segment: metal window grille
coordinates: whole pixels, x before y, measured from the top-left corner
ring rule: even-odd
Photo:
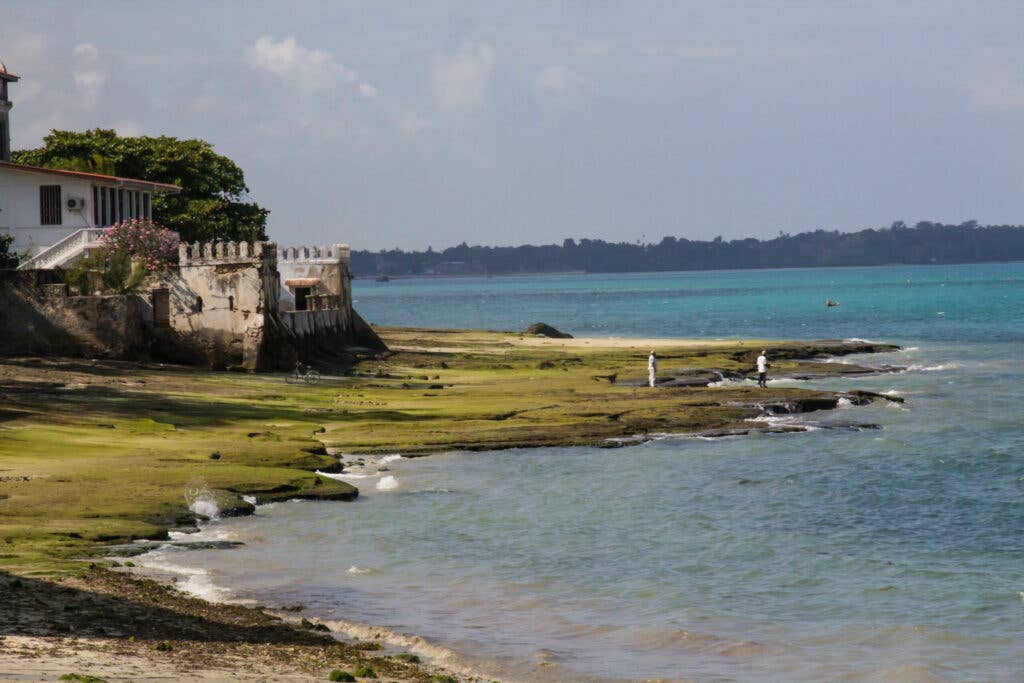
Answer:
[[[61,185],[50,185],[48,186],[40,186],[40,225],[62,225]]]

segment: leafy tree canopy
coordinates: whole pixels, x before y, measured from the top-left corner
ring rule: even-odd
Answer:
[[[95,129],[84,132],[52,130],[40,148],[13,152],[12,160],[18,163],[44,167],[99,173],[179,185],[183,190],[177,195],[155,195],[153,199],[153,217],[155,222],[180,233],[182,240],[189,241],[220,239],[253,241],[266,238],[266,222],[269,211],[249,199],[243,172],[235,162],[214,152],[211,143],[195,139],[183,140],[167,136],[120,137],[114,130]]]

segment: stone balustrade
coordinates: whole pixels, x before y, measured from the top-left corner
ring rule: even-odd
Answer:
[[[341,296],[332,294],[312,294],[306,296],[307,310],[332,310],[341,308]]]

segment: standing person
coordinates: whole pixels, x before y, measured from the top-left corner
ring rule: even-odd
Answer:
[[[758,380],[758,386],[762,388],[766,388],[767,374],[767,369],[769,366],[766,356],[766,350],[762,350],[760,355],[757,358],[756,363],[757,371],[759,375]]]
[[[649,386],[654,388],[656,381],[656,376],[658,365],[656,355],[654,350],[651,350],[648,362]]]

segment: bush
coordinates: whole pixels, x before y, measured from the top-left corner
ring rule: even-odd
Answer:
[[[158,226],[149,220],[132,219],[107,228],[101,237],[101,247],[88,256],[75,263],[65,274],[65,281],[84,293],[90,293],[99,286],[106,292],[126,294],[137,290],[148,274],[165,269],[177,259],[178,234]],[[98,273],[98,282],[95,276],[90,273]]]
[[[377,674],[370,668],[366,666],[361,665],[355,669],[353,673],[356,677],[365,678],[377,678]]]
[[[103,251],[109,254],[128,254],[129,260],[137,258],[148,272],[160,271],[176,261],[179,238],[177,233],[157,225],[153,221],[146,219],[131,219],[116,224],[105,230],[101,240],[103,244]]]
[[[357,680],[353,675],[345,671],[339,670],[332,670],[327,678],[331,681],[353,682]]]

